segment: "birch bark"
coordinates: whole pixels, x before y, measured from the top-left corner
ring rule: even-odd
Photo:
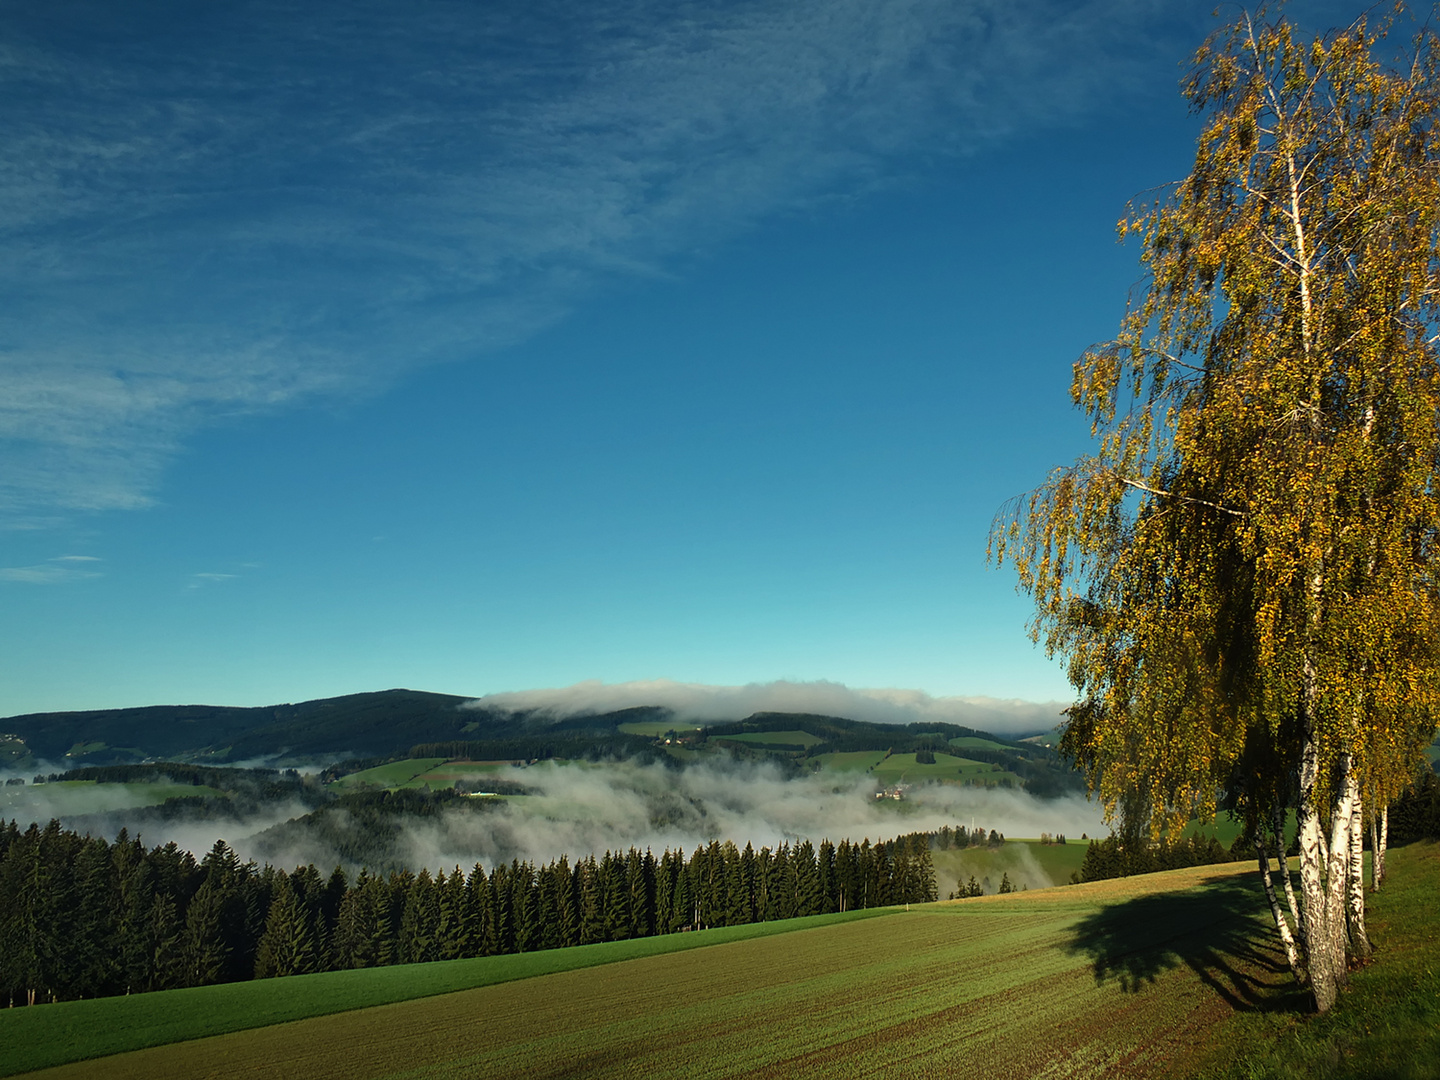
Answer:
[[[1332,933],[1326,899],[1324,841],[1316,795],[1319,767],[1319,754],[1313,735],[1307,735],[1302,751],[1300,775],[1300,803],[1298,813],[1302,905],[1305,915],[1306,964],[1317,1011],[1327,1012],[1335,1002],[1340,986],[1336,973],[1337,967],[1343,967],[1343,952],[1337,962],[1335,937]]]
[[[1370,823],[1372,856],[1371,879],[1371,891],[1379,891],[1385,879],[1385,862],[1388,839],[1388,807],[1382,807],[1378,813],[1372,812]]]
[[[1293,886],[1284,836],[1284,812],[1277,804],[1272,810],[1272,822],[1276,848],[1283,872],[1282,881],[1287,903],[1295,928],[1296,938],[1303,950],[1306,934],[1305,925]]]
[[[1325,877],[1326,928],[1330,941],[1327,953],[1333,966],[1333,974],[1337,988],[1343,988],[1348,981],[1347,949],[1349,928],[1347,906],[1348,889],[1350,881],[1352,808],[1358,800],[1358,788],[1352,756],[1343,752],[1339,758],[1339,799],[1332,799],[1329,856]]]
[[[1347,877],[1347,922],[1351,955],[1358,960],[1368,959],[1374,950],[1365,927],[1365,904],[1363,874],[1363,824],[1362,801],[1352,768],[1350,786],[1355,791],[1349,823],[1349,873]]]
[[[1262,831],[1257,836],[1257,847],[1260,871],[1264,888],[1281,941],[1286,953],[1287,961],[1293,976],[1301,983],[1305,980],[1298,946],[1285,914],[1281,908],[1271,876],[1266,842]],[[1288,865],[1283,850],[1279,854],[1281,872],[1288,878]]]

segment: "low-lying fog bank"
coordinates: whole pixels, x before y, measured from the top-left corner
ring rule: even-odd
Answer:
[[[589,680],[566,687],[495,693],[468,702],[470,708],[533,712],[557,718],[606,713],[629,708],[658,706],[668,709],[678,721],[697,722],[736,721],[757,713],[811,714],[898,725],[920,722],[946,722],[1006,736],[1050,731],[1062,721],[1066,703],[978,697],[934,697],[922,691],[897,688],[854,688],[830,681],[794,682],[783,680],[739,686],[718,686],[659,679],[610,684]]]
[[[325,828],[309,827],[306,806],[291,802],[264,806],[239,818],[183,816],[165,820],[143,810],[119,809],[103,815],[87,814],[82,823],[92,833],[112,838],[122,826],[140,834],[147,846],[173,841],[200,856],[222,838],[244,857],[285,867],[311,862],[322,868],[357,860],[342,858],[336,832],[370,829],[367,862],[437,870],[521,859],[541,864],[566,855],[573,859],[628,847],[690,850],[714,840],[773,847],[784,841],[888,839],[897,835],[958,825],[997,830],[1011,837],[1033,837],[1043,833],[1104,833],[1100,808],[1078,796],[1043,801],[1021,791],[933,784],[908,788],[902,801],[874,798],[875,780],[867,774],[814,773],[788,778],[770,764],[729,761],[670,768],[659,764],[551,762],[503,770],[495,776],[524,785],[533,794],[506,800],[473,800],[435,813],[388,816],[379,831],[372,816],[362,822],[338,807],[327,809]],[[58,814],[66,825],[77,816]]]

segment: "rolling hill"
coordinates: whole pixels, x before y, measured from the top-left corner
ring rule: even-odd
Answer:
[[[69,768],[170,760],[208,764],[229,764],[262,759],[281,762],[350,760],[371,766],[406,757],[484,760],[526,760],[636,757],[685,761],[707,752],[770,760],[788,770],[826,768],[840,755],[881,754],[867,769],[888,784],[936,779],[987,786],[1021,787],[1040,796],[1079,790],[1081,780],[1050,748],[945,723],[894,725],[812,714],[762,713],[739,719],[684,724],[660,706],[557,718],[545,713],[474,708],[465,697],[404,689],[391,690],[255,708],[185,705],[18,715],[0,720],[8,767],[20,773],[44,764]]]

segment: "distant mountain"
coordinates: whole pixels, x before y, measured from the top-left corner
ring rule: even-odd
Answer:
[[[0,765],[23,771],[37,761],[69,767],[129,763],[160,759],[221,764],[289,756],[294,758],[403,756],[413,746],[492,742],[496,757],[565,756],[600,743],[634,744],[630,749],[648,747],[650,740],[618,733],[620,723],[661,719],[669,714],[660,708],[630,708],[604,714],[557,718],[536,712],[476,708],[472,698],[404,689],[395,689],[287,704],[250,708],[190,705],[28,714],[0,719]]]
[[[705,752],[768,758],[785,769],[819,767],[813,759],[828,753],[882,751],[888,754],[955,752],[1015,776],[1034,794],[1055,794],[1078,786],[1079,777],[1047,746],[993,737],[983,730],[936,721],[903,725],[800,712],[758,712],[738,721],[712,721],[673,747],[663,738],[671,722],[684,729],[670,708],[648,705],[558,717],[546,709],[501,709],[459,696],[394,689],[258,708],[192,705],[30,714],[0,719],[0,738],[10,769],[23,770],[43,764],[68,768],[165,760],[210,764],[231,764],[258,760],[338,758],[378,761],[414,756],[484,760],[517,760],[639,757],[679,762]],[[768,733],[789,733],[782,738],[763,738]]]
[[[346,753],[383,754],[418,742],[464,737],[464,727],[477,719],[476,713],[460,711],[465,697],[398,689],[288,704],[251,708],[200,705],[156,706],[123,709],[29,714],[0,719],[0,732],[19,737],[35,758],[54,763],[108,764],[159,758],[186,760],[237,761],[287,752],[298,755]]]

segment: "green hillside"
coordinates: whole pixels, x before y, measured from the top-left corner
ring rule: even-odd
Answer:
[[[994,763],[988,763],[941,752],[933,752],[934,762],[919,764],[916,753],[893,753],[869,770],[881,782],[891,784],[905,783],[912,784],[935,780],[941,780],[989,786],[1023,786],[1023,777]]]
[[[36,1077],[147,1078],[155,1076],[290,1075],[323,1080],[468,1076],[824,1077],[971,1075],[982,1061],[986,1077],[1175,1077],[1416,1078],[1432,1076],[1440,1053],[1440,948],[1433,933],[1433,897],[1440,888],[1440,845],[1419,843],[1391,851],[1392,883],[1369,900],[1371,929],[1381,950],[1375,963],[1355,974],[1339,1009],[1310,1019],[1276,949],[1260,892],[1248,865],[1203,867],[1043,891],[484,959],[353,971],[0,1011],[0,1075],[56,1065]]]
[[[512,1075],[600,1077],[966,1075],[982,1060],[988,1077],[1089,1077],[1125,1061],[1127,1076],[1157,1075],[1186,1062],[1211,1028],[1256,994],[1253,985],[1273,963],[1258,890],[1232,867],[1219,867],[895,911],[886,918],[815,924],[812,928],[582,969],[182,1042],[41,1074],[57,1077],[270,1074],[328,1078]],[[22,1019],[69,1010],[69,1053],[78,1054],[103,1031],[112,1042],[126,998],[15,1011]],[[321,979],[403,978],[400,971],[311,976],[305,997],[344,1007]],[[13,1028],[0,1025],[9,1046],[59,1042],[60,1032]],[[216,987],[207,1009],[190,1012],[212,1024],[222,1002]],[[183,990],[154,1022],[185,1011]],[[164,1038],[184,1039],[187,1025],[169,1023]]]
[[[1067,884],[1083,862],[1088,844],[1080,841],[1059,845],[1025,841],[1008,841],[994,848],[984,846],[932,851],[932,859],[940,896],[946,896],[972,877],[989,893],[997,893],[1003,877],[1007,875],[1014,888],[1042,889]]]
[[[171,782],[99,783],[88,780],[73,780],[36,785],[0,787],[0,820],[9,819],[27,821],[59,816],[70,817],[157,806],[176,798],[221,798],[225,794],[216,788]]]
[[[929,781],[1019,787],[1041,797],[1081,791],[1082,778],[1048,747],[1001,738],[961,726],[939,723],[892,725],[808,714],[758,713],[739,721],[711,722],[697,729],[662,707],[636,707],[603,714],[566,716],[476,709],[464,697],[398,689],[259,708],[190,705],[23,715],[0,719],[0,761],[21,769],[38,759],[68,768],[166,761],[218,764],[268,759],[285,765],[330,760],[343,753],[351,760],[326,769],[325,779],[388,787],[434,782],[418,779],[423,770],[401,777],[407,759],[484,762],[626,758],[691,762],[718,753],[771,761],[790,771],[809,768],[871,769],[883,785]],[[684,746],[664,743],[671,730],[684,737]],[[916,755],[935,756],[935,763],[917,763]]]
[[[424,740],[459,737],[464,724],[478,717],[458,710],[466,698],[408,690],[391,690],[256,708],[190,705],[20,715],[0,720],[0,728],[20,738],[35,757],[55,763],[110,764],[155,757],[230,761],[289,752],[298,755],[349,750],[364,753],[387,753]]]
[[[897,909],[873,909],[790,920],[482,958],[332,972],[59,1003],[49,1007],[0,1011],[0,1043],[8,1049],[0,1058],[0,1077],[66,1063],[344,1012],[593,967],[893,914]]]

